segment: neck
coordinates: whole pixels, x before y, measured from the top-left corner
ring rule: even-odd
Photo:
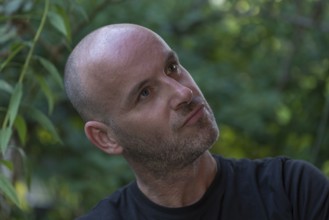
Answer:
[[[216,162],[208,150],[190,165],[180,170],[173,170],[170,174],[160,178],[151,174],[145,170],[134,169],[138,186],[143,193],[151,200],[157,204],[167,207],[181,207],[193,204],[199,200],[204,194],[212,182],[216,174],[217,168]]]

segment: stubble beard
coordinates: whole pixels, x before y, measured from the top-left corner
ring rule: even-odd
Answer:
[[[208,105],[206,105],[207,117],[203,117],[194,125],[197,132],[190,132],[189,135],[182,135],[179,131],[173,132],[173,136],[169,139],[164,137],[160,133],[156,133],[151,136],[146,135],[142,137],[138,137],[133,134],[129,134],[118,127],[115,130],[117,136],[121,145],[124,149],[123,154],[128,161],[143,167],[154,175],[159,177],[163,177],[171,173],[182,169],[191,164],[205,152],[210,149],[218,137],[219,131],[212,111]]]

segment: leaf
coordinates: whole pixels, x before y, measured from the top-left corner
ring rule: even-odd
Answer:
[[[79,17],[82,17],[84,20],[89,22],[89,17],[85,9],[82,5],[79,4],[75,6],[74,10],[78,12],[79,13]]]
[[[62,19],[64,23],[67,34],[67,36],[66,36],[69,42],[71,41],[71,27],[70,23],[71,24],[68,14],[67,10],[62,7],[58,5],[56,7],[56,13],[60,16],[61,16]]]
[[[16,193],[15,189],[7,178],[2,174],[0,174],[0,191],[2,191],[4,195],[8,197],[13,203],[19,207],[20,207],[19,201]]]
[[[12,134],[12,129],[9,127],[5,127],[7,128],[2,128],[0,131],[0,142],[1,146],[0,147],[3,154],[6,150],[8,146],[8,144],[10,140],[10,138]]]
[[[8,109],[9,119],[9,127],[12,127],[12,125],[16,117],[18,111],[22,96],[22,85],[21,83],[17,83],[14,90],[12,95],[10,101]]]
[[[7,25],[0,27],[0,44],[4,45],[10,40],[15,37],[16,32],[15,32],[14,28],[11,28]]]
[[[45,79],[39,76],[36,76],[36,78],[43,92],[47,99],[48,103],[48,109],[49,107],[48,111],[49,115],[53,110],[54,106],[54,97],[53,93],[50,89]]]
[[[13,92],[13,88],[10,84],[3,80],[0,80],[0,90],[6,91],[7,92],[11,94]]]
[[[0,67],[0,71],[2,71],[5,67],[16,55],[18,53],[26,46],[29,46],[26,44],[15,44],[13,47],[11,52],[10,53],[10,54],[6,60],[2,63],[1,63]]]
[[[6,14],[12,14],[17,11],[18,11],[21,6],[23,2],[22,0],[13,0],[9,1],[6,5],[6,7],[4,7],[4,12],[5,10]]]
[[[13,170],[13,165],[11,161],[7,160],[0,159],[0,164],[4,165],[7,169],[12,170]]]
[[[57,84],[63,89],[64,87],[62,78],[59,72],[55,66],[55,65],[50,62],[50,61],[46,59],[41,57],[37,57],[37,58],[45,69],[49,72]]]
[[[50,22],[56,29],[66,37],[68,41],[71,41],[71,37],[69,25],[68,18],[67,20],[65,12],[61,13],[61,11],[57,10],[57,12],[49,12],[48,14]]]
[[[27,132],[27,126],[25,120],[21,115],[17,115],[16,119],[14,123],[14,126],[17,131],[21,144],[24,146],[26,142]]]
[[[54,126],[47,116],[39,110],[38,110],[34,108],[29,108],[29,115],[35,120],[43,127],[49,131],[53,136],[53,138],[57,141],[62,144],[62,142]]]

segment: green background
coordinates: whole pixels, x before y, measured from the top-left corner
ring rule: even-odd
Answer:
[[[82,121],[67,99],[63,89],[62,78],[66,58],[74,46],[89,32],[104,25],[115,23],[135,23],[148,27],[161,35],[178,54],[181,62],[196,80],[213,109],[222,134],[211,152],[234,158],[257,158],[281,155],[309,161],[329,176],[329,36],[329,6],[326,0],[285,1],[281,0],[162,0],[92,0],[38,0],[0,0],[0,120],[1,126],[0,139],[1,143],[0,168],[0,219],[72,219],[86,212],[100,200],[118,188],[133,179],[133,175],[126,163],[121,157],[108,156],[91,145],[84,135]]]

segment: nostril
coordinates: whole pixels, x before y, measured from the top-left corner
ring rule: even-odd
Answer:
[[[176,110],[182,107],[183,106],[188,105],[192,102],[193,98],[193,91],[189,88],[184,86],[177,90],[176,90],[177,92],[173,94],[172,98],[171,99],[171,104],[172,108]]]

